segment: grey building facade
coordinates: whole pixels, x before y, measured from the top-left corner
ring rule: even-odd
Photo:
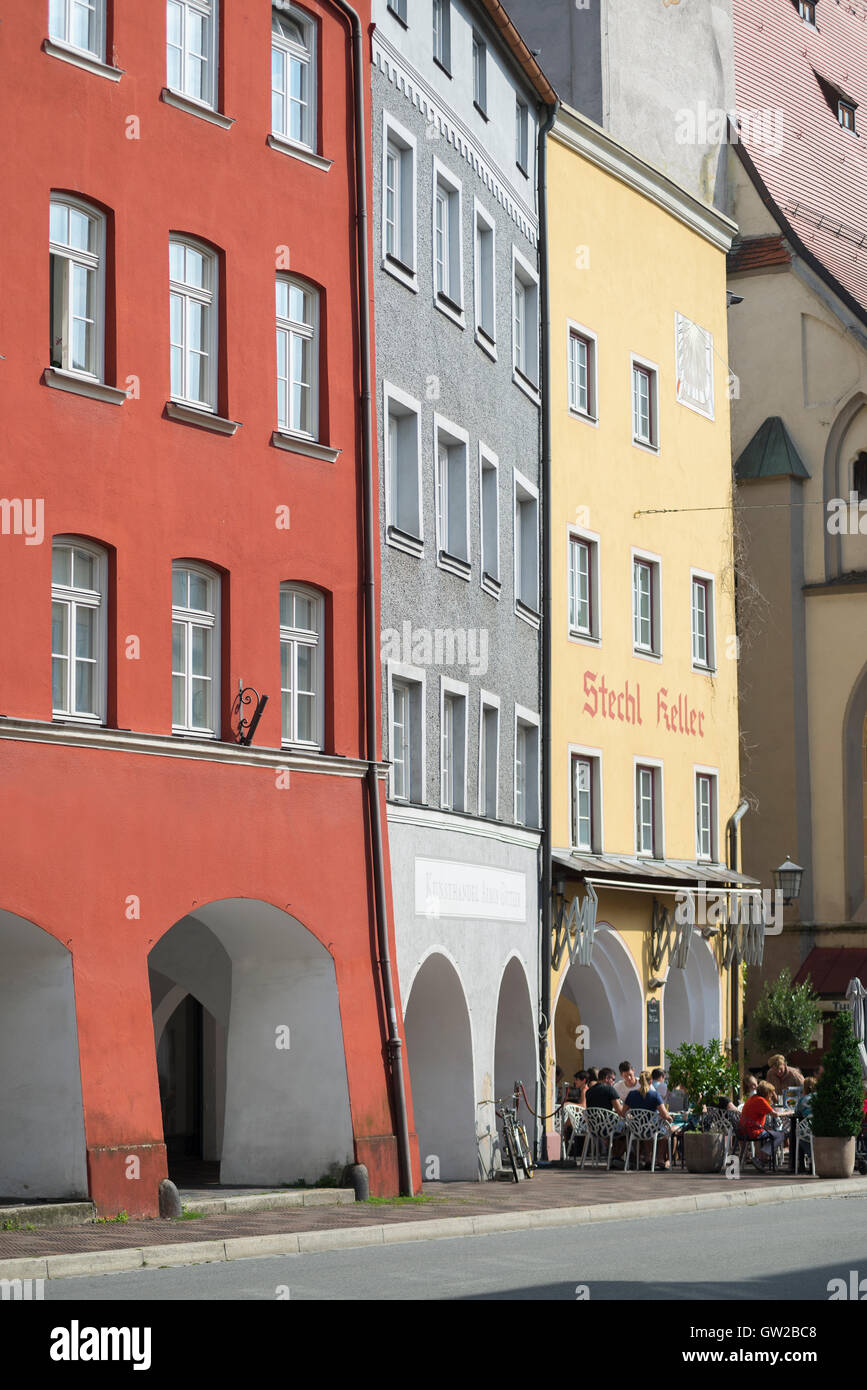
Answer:
[[[526,49],[513,56],[501,6],[437,0],[374,0],[373,77],[374,284],[382,544],[381,588],[383,748],[389,767],[388,819],[397,955],[416,1128],[424,1178],[488,1178],[499,1161],[493,1102],[521,1080],[535,1103],[538,1067],[541,682],[540,313],[536,145],[547,86]]]

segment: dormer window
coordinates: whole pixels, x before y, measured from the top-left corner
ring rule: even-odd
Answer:
[[[855,132],[855,114],[856,108],[854,104],[841,99],[838,102],[837,115],[839,124],[843,128]]]
[[[816,27],[816,0],[797,0],[797,6],[799,14],[805,24]]]

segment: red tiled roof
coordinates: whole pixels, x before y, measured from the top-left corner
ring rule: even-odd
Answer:
[[[791,256],[781,235],[773,235],[736,241],[727,259],[727,271],[732,275],[769,268],[774,266],[791,264]]]
[[[809,974],[813,990],[820,995],[835,995],[844,996],[849,982],[855,977],[867,983],[867,949],[818,947],[812,949],[795,976],[794,984],[802,984]]]
[[[763,135],[747,131],[743,147],[779,210],[803,243],[862,308],[867,308],[867,0],[816,0],[817,28],[804,24],[792,0],[733,0],[737,114],[768,112]],[[859,104],[855,115],[859,134],[841,127],[819,80]],[[775,123],[782,112],[782,129]]]

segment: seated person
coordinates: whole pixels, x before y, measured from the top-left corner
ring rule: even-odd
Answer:
[[[615,1074],[612,1068],[602,1068],[598,1075],[599,1079],[596,1083],[589,1086],[585,1094],[586,1107],[613,1110],[621,1117],[625,1114],[625,1110],[614,1084]]]
[[[637,1083],[637,1077],[633,1066],[629,1061],[624,1061],[619,1065],[620,1079],[615,1082],[615,1088],[621,1101],[625,1101],[627,1094],[634,1089]]]
[[[682,1089],[678,1088],[673,1089],[669,1088],[666,1097],[666,1102],[669,1109],[673,1112],[680,1113],[688,1110],[688,1096]]]
[[[583,1108],[587,1105],[585,1097],[589,1084],[586,1070],[580,1070],[575,1073],[571,1084],[566,1087],[565,1099],[567,1103],[574,1104]]]
[[[779,1096],[783,1097],[786,1087],[803,1087],[804,1078],[801,1072],[794,1068],[788,1067],[785,1058],[782,1054],[776,1054],[768,1059],[768,1069],[765,1079],[775,1090]]]
[[[625,1105],[628,1111],[643,1110],[657,1113],[663,1121],[670,1122],[671,1115],[662,1099],[652,1084],[650,1071],[645,1070],[640,1073],[636,1087],[627,1094]],[[663,1138],[663,1167],[665,1167],[668,1156],[668,1136]],[[640,1141],[649,1147],[651,1141]]]
[[[763,1080],[758,1083],[756,1095],[751,1096],[745,1101],[742,1109],[738,1131],[739,1138],[759,1142],[762,1148],[770,1147],[770,1155],[774,1155],[783,1142],[784,1136],[782,1129],[767,1130],[765,1126],[769,1117],[774,1115],[774,1105],[777,1098],[773,1087]],[[761,1163],[754,1159],[754,1166],[762,1170]]]
[[[668,1094],[668,1087],[665,1078],[665,1071],[659,1068],[651,1070],[651,1081],[654,1088],[660,1096],[663,1101],[666,1101]]]
[[[812,1099],[816,1084],[815,1080],[811,1077],[806,1077],[804,1081],[803,1092],[797,1103],[795,1110],[795,1117],[798,1121],[810,1117],[811,1113]]]
[[[738,1108],[742,1110],[743,1106],[747,1099],[757,1094],[758,1081],[754,1075],[749,1073],[744,1076],[741,1087],[741,1103]]]

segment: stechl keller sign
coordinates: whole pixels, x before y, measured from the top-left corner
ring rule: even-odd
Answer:
[[[639,726],[644,726],[647,702],[642,713],[642,691],[639,683],[627,680],[622,687],[608,685],[605,676],[586,670],[583,683],[585,698],[583,710],[588,716]],[[692,706],[685,693],[672,692],[666,687],[658,687],[655,708],[657,726],[676,734],[703,739],[705,714]]]

